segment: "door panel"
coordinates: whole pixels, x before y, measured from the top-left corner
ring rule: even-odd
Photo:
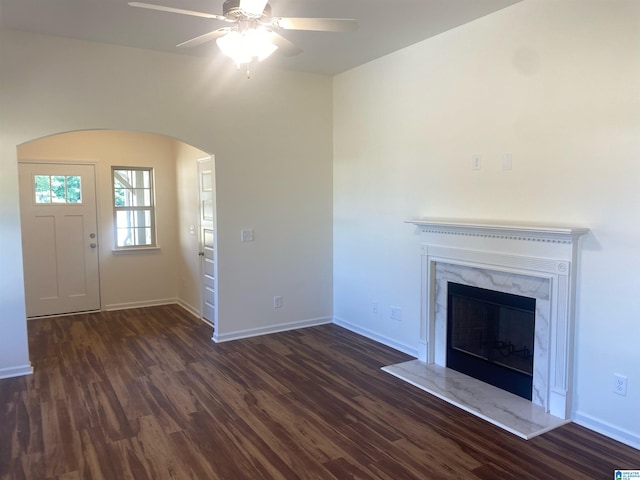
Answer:
[[[202,277],[201,281],[202,289],[202,314],[205,319],[216,326],[216,310],[217,306],[215,248],[215,194],[214,189],[215,183],[213,157],[198,159],[199,190],[200,202],[200,249],[202,261]]]
[[[41,216],[33,218],[34,229],[39,233],[36,235],[31,235],[27,236],[23,234],[23,256],[27,251],[31,258],[31,262],[35,265],[39,266],[37,275],[35,269],[28,269],[34,271],[34,274],[29,275],[29,282],[25,281],[30,286],[30,294],[37,292],[38,297],[42,299],[54,299],[58,297],[57,264],[55,253],[55,246],[56,242],[55,233],[55,216]],[[27,271],[25,267],[25,277],[27,277]]]
[[[204,256],[203,257],[203,279],[202,279],[204,288],[203,293],[204,313],[204,317],[212,323],[214,323],[215,315],[215,265],[214,254],[213,233],[211,230],[203,229],[204,240],[203,247]]]
[[[63,296],[72,297],[82,296],[87,294],[87,270],[86,259],[84,255],[78,255],[78,251],[82,253],[85,241],[85,238],[89,238],[87,228],[86,228],[84,215],[64,215],[60,220],[60,228],[65,234],[65,239],[57,246],[60,269],[60,276],[66,280],[63,284],[64,291],[61,292]]]
[[[96,310],[100,309],[95,186],[94,166],[90,165],[67,165],[48,163],[21,163],[19,167],[20,179],[20,193],[26,308],[28,317]],[[47,179],[45,183],[51,192],[43,191],[42,178]]]

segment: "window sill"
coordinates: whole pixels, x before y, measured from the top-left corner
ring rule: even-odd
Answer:
[[[161,251],[159,246],[154,246],[152,247],[135,247],[125,248],[113,249],[112,252],[115,255],[139,254],[154,253]]]

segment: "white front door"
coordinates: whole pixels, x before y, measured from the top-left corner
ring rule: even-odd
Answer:
[[[23,257],[25,283],[26,311],[28,317],[96,310],[100,309],[95,182],[94,165],[76,165],[45,163],[20,163],[19,170]]]
[[[201,281],[202,291],[202,317],[215,326],[216,322],[215,316],[216,304],[216,290],[215,237],[215,181],[214,166],[212,157],[207,157],[198,160],[199,191],[200,209],[200,253],[202,261],[202,277]]]

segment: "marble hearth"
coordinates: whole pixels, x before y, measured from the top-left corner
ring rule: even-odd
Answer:
[[[422,248],[422,309],[419,360],[386,367],[386,371],[524,438],[529,438],[567,422],[571,412],[571,373],[577,254],[579,239],[589,229],[560,226],[436,219],[422,219],[409,222],[420,228]],[[449,281],[529,297],[536,298],[533,388],[532,402],[446,368],[447,285]]]

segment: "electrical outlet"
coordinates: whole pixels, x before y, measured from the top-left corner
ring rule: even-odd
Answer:
[[[282,306],[282,297],[280,296],[274,296],[273,299],[273,307],[276,308],[281,308]]]
[[[392,320],[401,321],[402,319],[402,311],[400,307],[392,306],[390,308],[390,317]]]
[[[481,170],[481,156],[478,154],[474,154],[472,157],[472,170]]]
[[[619,374],[614,374],[613,391],[615,393],[626,397],[627,391],[627,377]]]
[[[378,314],[378,303],[376,302],[372,302],[371,308],[371,312],[374,314]]]
[[[613,392],[620,395],[626,396],[627,391],[627,377],[619,374],[614,374]]]

